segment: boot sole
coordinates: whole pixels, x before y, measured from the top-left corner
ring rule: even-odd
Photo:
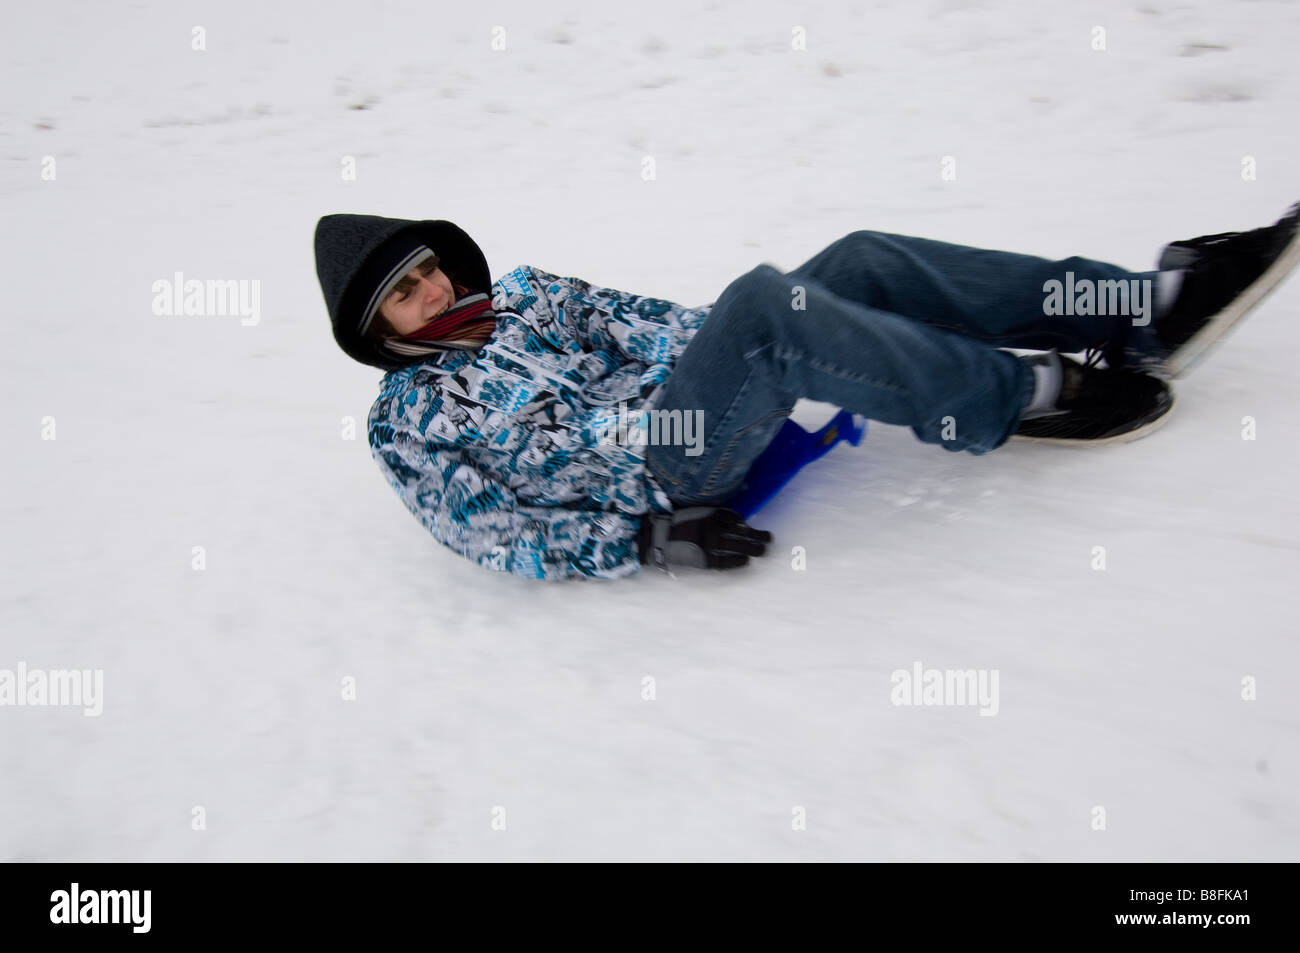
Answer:
[[[1179,379],[1200,362],[1227,333],[1279,286],[1300,261],[1300,230],[1298,230],[1284,250],[1268,269],[1167,359],[1163,362],[1164,377]]]
[[[1148,435],[1161,428],[1171,417],[1177,402],[1172,390],[1169,390],[1169,406],[1163,414],[1131,430],[1108,437],[1091,439],[1043,437],[1013,434],[1009,439],[1017,442],[1080,446],[1096,446],[1100,445],[1132,442]]]

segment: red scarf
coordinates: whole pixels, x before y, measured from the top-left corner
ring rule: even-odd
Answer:
[[[468,294],[467,289],[456,286],[457,302],[447,312],[432,319],[414,332],[390,339],[391,342],[416,342],[447,347],[467,348],[477,350],[492,336],[497,320],[489,294],[481,293]]]

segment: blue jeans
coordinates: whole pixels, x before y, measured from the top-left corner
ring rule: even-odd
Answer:
[[[1026,363],[1000,347],[1070,353],[1104,347],[1109,363],[1130,366],[1159,354],[1150,317],[1145,323],[1129,314],[1045,314],[1046,281],[1114,281],[1149,280],[1154,291],[1156,272],[1133,272],[1078,256],[1054,262],[1033,256],[868,231],[854,231],[787,274],[765,263],[734,280],[722,293],[665,382],[654,408],[703,413],[703,451],[691,456],[687,446],[650,443],[646,464],[676,505],[719,503],[731,495],[801,397],[829,403],[883,423],[910,426],[921,441],[978,454],[998,448],[1010,437],[1033,396],[1034,374]]]

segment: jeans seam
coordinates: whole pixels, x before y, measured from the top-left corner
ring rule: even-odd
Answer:
[[[777,346],[775,354],[779,357],[791,358],[818,370],[826,372],[842,380],[858,383],[864,383],[910,397],[910,391],[904,387],[871,378],[864,375],[855,375],[836,365],[831,363],[808,357],[807,353],[790,348]]]
[[[768,420],[778,412],[773,412],[765,415],[757,420],[730,434],[728,441],[719,458],[707,471],[702,467],[697,475],[706,474],[703,484],[698,487],[698,495],[709,496],[725,465],[730,462],[731,456],[741,435],[760,423]],[[736,414],[740,399],[749,389],[756,371],[755,367],[751,364],[745,379],[723,418],[719,422],[713,433],[725,432],[725,427]],[[745,359],[751,361],[764,350],[771,349],[775,355],[779,349],[772,340],[744,352]],[[714,440],[711,447],[707,443],[702,459],[707,459],[711,451],[717,448],[718,441]]]
[[[763,415],[754,421],[742,428],[733,432],[721,456],[711,469],[707,479],[700,489],[700,495],[709,496],[716,492],[715,484],[726,467],[731,461],[733,453],[741,439],[760,425],[777,418],[787,417],[793,406],[776,410]]]
[[[754,373],[751,368],[717,425],[710,432],[710,439],[705,442],[703,451],[696,459],[698,461],[688,477],[680,481],[668,476],[668,481],[676,488],[691,488],[698,482],[705,462],[717,445],[717,440],[714,435],[720,433],[728,422],[735,416],[737,409],[750,387]],[[672,473],[681,475],[683,471],[674,466]],[[714,475],[710,471],[710,478]]]
[[[964,327],[940,323],[922,322],[930,327],[959,334],[999,348],[1017,348],[1025,350],[1046,350],[1046,348],[1028,348],[1014,342],[1025,338],[1025,333],[990,334]],[[1073,353],[1074,349],[1067,333],[1043,329],[1039,329],[1032,332],[1036,337],[1052,337],[1058,342],[1053,348],[1063,353]],[[1105,343],[1114,343],[1114,338],[1108,338]],[[1086,346],[1079,350],[1087,350]]]

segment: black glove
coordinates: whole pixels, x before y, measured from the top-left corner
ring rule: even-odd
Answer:
[[[670,566],[724,569],[745,566],[750,556],[764,555],[766,543],[772,541],[771,533],[749,527],[736,511],[720,507],[694,506],[675,511],[671,514],[648,513],[643,516],[638,537],[638,552],[642,563],[655,565],[668,573]]]

